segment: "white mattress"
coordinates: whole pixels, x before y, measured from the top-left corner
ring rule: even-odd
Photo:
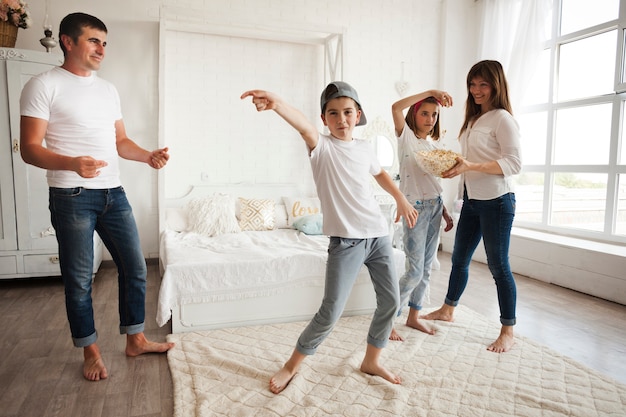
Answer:
[[[310,236],[292,229],[279,229],[263,232],[256,231],[222,235],[211,238],[188,232],[177,232],[165,229],[161,235],[160,254],[164,269],[158,301],[157,322],[159,326],[165,325],[171,317],[171,310],[181,304],[218,302],[279,294],[287,289],[302,286],[323,286],[327,258],[328,236]],[[395,249],[396,271],[404,268],[404,253]],[[369,276],[364,266],[358,280],[368,280]]]

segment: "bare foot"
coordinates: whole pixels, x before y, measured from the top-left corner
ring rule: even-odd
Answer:
[[[389,340],[398,341],[404,341],[404,338],[394,329],[396,328],[392,328],[391,335],[390,333]]]
[[[506,352],[511,349],[515,342],[514,341],[513,326],[502,326],[502,328],[499,337],[492,344],[487,347],[487,350],[497,353],[501,353]]]
[[[133,357],[147,353],[162,353],[167,351],[174,347],[175,343],[163,342],[164,343],[156,342],[152,342],[147,340],[143,332],[137,334],[127,335],[126,356]]]
[[[291,371],[285,366],[284,366],[270,379],[269,384],[269,388],[272,393],[277,394],[284,390],[291,381],[295,375],[296,371]]]
[[[90,381],[98,381],[102,379],[106,379],[108,377],[108,373],[105,366],[98,347],[95,343],[91,345],[84,348],[84,361],[83,374],[86,379]]]
[[[436,333],[435,329],[427,325],[417,318],[414,318],[414,319],[409,316],[406,323],[407,326],[425,333],[430,335],[434,335]]]
[[[361,365],[360,370],[365,373],[370,375],[379,376],[390,382],[394,384],[402,384],[402,379],[389,371],[377,363],[368,363],[364,360]]]
[[[454,307],[446,305],[443,305],[442,307],[423,316],[422,315],[422,319],[427,320],[436,320],[452,322],[454,321],[453,312],[454,314]]]

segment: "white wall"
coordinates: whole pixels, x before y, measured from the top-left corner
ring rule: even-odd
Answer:
[[[410,85],[409,93],[431,88],[445,88],[454,91],[447,83],[463,90],[465,73],[474,60],[476,30],[472,26],[475,0],[394,0],[390,1],[372,0],[339,2],[327,0],[232,0],[227,2],[215,0],[109,0],[105,2],[94,0],[45,0],[28,3],[34,22],[32,28],[19,30],[16,48],[42,50],[39,40],[43,35],[42,27],[47,3],[49,19],[57,38],[59,21],[68,13],[79,11],[95,15],[104,21],[109,29],[107,55],[99,74],[114,83],[120,91],[125,122],[129,136],[142,146],[151,149],[158,147],[159,14],[161,5],[209,15],[226,22],[256,21],[262,24],[269,22],[341,27],[345,28],[345,58],[344,79],[357,86],[369,118],[383,117],[391,123],[390,106],[399,97],[394,84],[401,80],[404,61],[404,78]],[[133,162],[122,162],[122,179],[136,216],[146,257],[158,257],[158,221],[157,174],[149,168]],[[253,120],[257,115],[248,107],[229,105],[217,109],[214,118],[240,124]],[[212,168],[222,173],[233,169],[233,155],[221,155],[212,161]],[[279,160],[291,157],[277,150],[273,165],[280,166]],[[298,86],[284,87],[281,92],[296,96]],[[446,112],[452,126],[453,111],[463,112],[459,105],[455,110]],[[194,65],[195,57],[190,55],[184,65]],[[258,68],[260,75],[270,72],[272,68]],[[172,148],[172,164],[186,163],[175,160],[176,154]],[[227,54],[212,58],[217,62],[228,58]],[[242,90],[233,88],[232,95],[238,97]],[[62,55],[58,46],[51,53]],[[317,97],[323,86],[312,94]],[[199,62],[207,57],[197,57]]]

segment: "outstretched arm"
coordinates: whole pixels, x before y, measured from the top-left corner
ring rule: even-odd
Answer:
[[[122,120],[118,120],[115,124],[116,134],[116,145],[119,156],[125,159],[141,162],[145,162],[153,168],[159,169],[165,166],[169,160],[168,147],[151,151],[142,148],[129,138],[127,136],[124,124]]]
[[[452,97],[446,92],[439,90],[428,90],[399,100],[392,105],[392,114],[396,136],[400,135],[404,126],[405,115],[404,117],[403,110],[418,102],[431,96],[438,100],[443,107],[449,107],[453,105]]]
[[[241,99],[251,96],[252,102],[256,107],[257,111],[273,110],[295,129],[299,132],[310,150],[315,149],[319,139],[317,129],[301,112],[290,105],[281,98],[273,93],[261,90],[251,90],[245,92],[241,95]]]
[[[381,172],[374,177],[379,185],[394,198],[396,202],[397,214],[394,222],[399,222],[400,217],[404,217],[407,224],[410,228],[413,228],[418,218],[419,214],[394,183],[390,175],[385,170],[381,170]]]

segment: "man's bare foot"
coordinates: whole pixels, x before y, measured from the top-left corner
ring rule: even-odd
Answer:
[[[454,321],[453,312],[454,314],[454,307],[446,305],[443,305],[442,307],[423,316],[422,315],[422,319],[427,320],[436,320],[452,322]]]
[[[430,335],[434,335],[436,333],[435,329],[431,327],[424,323],[423,324],[423,320],[419,320],[418,318],[413,318],[409,316],[406,323],[407,326],[425,333]]]
[[[497,353],[501,353],[506,352],[511,349],[515,342],[514,341],[513,326],[502,326],[502,328],[499,337],[492,344],[487,347],[487,350]]]
[[[369,363],[364,360],[361,365],[360,370],[365,373],[370,375],[379,376],[390,382],[394,384],[402,384],[402,379],[398,376],[392,373],[377,363]]]
[[[291,381],[295,375],[296,371],[291,371],[285,366],[284,366],[270,379],[269,384],[269,388],[272,393],[277,394],[283,391]]]
[[[125,352],[127,356],[132,357],[147,353],[162,353],[167,351],[174,347],[175,343],[163,342],[164,343],[156,342],[152,342],[147,340],[143,332],[137,334],[127,335],[127,343]]]
[[[404,338],[394,329],[396,328],[392,328],[391,335],[390,333],[389,340],[398,341],[404,341]]]
[[[95,343],[84,348],[84,361],[83,374],[86,379],[90,381],[98,381],[102,379],[106,379],[108,377],[108,373],[105,366],[98,347]]]

